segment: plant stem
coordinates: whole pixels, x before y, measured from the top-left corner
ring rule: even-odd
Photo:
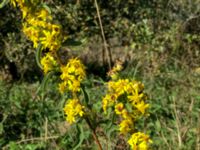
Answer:
[[[96,134],[95,127],[94,129],[90,121],[90,120],[86,115],[85,119],[89,127],[92,131],[92,134],[95,141],[99,148],[99,150],[103,150],[99,140]]]
[[[98,18],[101,31],[103,41],[104,47],[106,51],[107,60],[108,62],[109,70],[111,70],[112,57],[112,53],[111,52],[109,48],[108,50],[108,43],[107,43],[103,27],[100,13],[98,4],[97,0],[94,0],[97,14]],[[104,58],[104,50],[103,52],[103,60]]]
[[[55,58],[56,58],[59,65],[62,66],[63,66],[62,62],[59,56],[58,55],[58,54],[55,50],[53,53]]]

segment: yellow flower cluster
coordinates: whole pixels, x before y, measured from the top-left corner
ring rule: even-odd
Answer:
[[[146,110],[149,106],[149,104],[145,103],[145,102],[147,98],[146,94],[143,92],[144,88],[144,85],[140,82],[134,80],[124,79],[120,79],[116,80],[116,78],[110,77],[114,80],[112,80],[107,83],[108,88],[108,92],[105,96],[102,101],[102,106],[105,113],[107,112],[108,107],[114,108],[115,113],[118,115],[121,121],[119,124],[119,129],[120,133],[125,135],[132,134],[132,136],[128,142],[131,146],[133,150],[147,150],[147,143],[150,141],[147,135],[144,134],[139,132],[138,133],[134,133],[134,124],[137,119],[146,114],[148,114]],[[117,67],[114,67],[113,75],[115,75],[118,69],[116,69]]]
[[[28,13],[32,11],[31,8],[35,8],[38,4],[40,1],[38,0],[10,0],[10,2],[14,7],[19,6],[20,10],[21,8],[23,19],[27,16]]]
[[[41,65],[43,66],[43,70],[45,74],[51,70],[56,66],[58,65],[54,58],[51,54],[52,53],[47,53],[41,60]]]
[[[68,99],[64,109],[65,114],[67,115],[66,119],[71,125],[74,121],[75,123],[75,117],[79,115],[81,117],[82,117],[84,113],[83,108],[84,110],[84,105],[83,107],[78,99],[77,92],[81,91],[80,90],[81,85],[81,81],[85,78],[86,74],[85,72],[85,68],[81,61],[76,58],[74,59],[70,59],[66,66],[62,66],[61,69],[61,73],[60,78],[64,81],[59,84],[59,89],[61,93],[65,93],[63,92],[68,91],[72,92],[73,99]]]
[[[144,86],[141,82],[135,81],[136,80],[131,81],[128,79],[120,79],[116,81],[109,81],[108,84],[108,93],[103,99],[103,108],[106,113],[106,111],[108,106],[112,106],[115,105],[115,110],[117,114],[122,114],[123,110],[125,109],[123,104],[122,102],[127,103],[129,103],[132,107],[132,108],[135,112],[136,110],[143,114],[145,113],[145,111],[149,106],[149,104],[145,104],[145,100],[147,99],[146,94],[143,92]],[[118,102],[122,101],[121,103]],[[120,113],[118,112],[121,111]]]
[[[53,23],[52,17],[48,10],[44,7],[40,6],[41,2],[42,1],[36,0],[28,0],[30,1],[24,0],[11,0],[11,3],[14,7],[19,6],[20,10],[21,10],[24,21],[23,24],[23,32],[33,43],[33,48],[37,48],[39,44],[42,44],[42,49],[49,49],[51,53],[51,54],[46,55],[42,62],[43,69],[46,74],[51,69],[53,69],[53,65],[49,65],[47,59],[52,60],[56,51],[60,48],[62,40],[64,38],[61,33],[61,26]],[[49,55],[51,55],[51,59],[49,59]]]
[[[57,52],[61,46],[61,44],[65,38],[62,34],[61,26],[57,24],[53,23],[52,17],[50,13],[46,8],[41,5],[42,1],[36,0],[10,0],[11,4],[15,7],[18,6],[22,12],[23,20],[23,32],[33,43],[33,48],[38,48],[41,43],[42,49],[48,49],[49,51],[48,53],[44,54],[44,56],[41,60],[41,64],[43,68],[45,74],[52,70],[56,67],[60,67],[61,75],[60,77],[62,81],[59,85],[59,89],[62,94],[65,91],[69,91],[73,93],[73,98],[68,100],[68,103],[64,106],[64,111],[67,116],[66,119],[70,124],[75,122],[75,116],[83,116],[84,112],[83,111],[84,106],[81,106],[80,102],[77,98],[76,93],[80,91],[81,81],[86,77],[85,69],[84,65],[77,59],[70,59],[66,66],[63,66],[58,59],[56,51]]]
[[[117,60],[113,68],[108,72],[108,76],[112,78],[112,80],[116,80],[118,77],[118,72],[122,70],[123,69],[122,64],[122,62],[118,60],[118,62]]]
[[[49,13],[48,11],[43,8],[40,8],[34,15],[36,16],[31,16],[27,17],[27,21],[23,24],[23,30],[26,35],[33,41],[34,45],[34,47],[37,47],[39,42],[40,43],[43,45],[43,49],[49,48],[48,49],[51,51],[56,51],[60,48],[61,44],[63,38],[61,32],[61,26],[56,24],[50,23],[52,22],[52,18]]]
[[[63,82],[59,84],[59,89],[61,93],[62,93],[67,90],[72,92],[74,94],[80,91],[80,89],[81,81],[85,78],[86,74],[85,72],[85,68],[84,66],[79,59],[75,58],[76,59],[70,59],[66,66],[62,66],[61,69],[62,74],[61,75],[60,77]]]
[[[128,142],[133,150],[147,150],[148,148],[148,143],[152,143],[152,140],[150,140],[149,136],[144,134],[145,133],[138,132],[133,134],[132,135],[131,137],[128,141]]]
[[[112,81],[108,82],[108,94],[103,98],[102,103],[104,112],[106,112],[108,106],[109,107],[115,106],[115,113],[121,117],[122,119],[119,130],[122,134],[126,134],[127,133],[133,129],[133,122],[140,116],[145,114],[146,110],[149,106],[149,104],[146,104],[145,101],[147,98],[143,91],[144,87],[145,86],[141,83],[136,81],[131,81],[127,79],[120,79],[116,81]],[[127,109],[126,106],[131,106]]]
[[[78,99],[69,99],[64,108],[65,115],[67,115],[66,120],[71,124],[75,122],[75,118],[78,116],[82,117],[84,115],[84,111],[82,110],[84,110],[84,106],[83,106],[80,104]]]
[[[16,2],[20,8],[21,9],[24,20],[23,27],[23,31],[28,38],[33,42],[34,48],[36,48],[40,42],[43,46],[43,48],[49,48],[50,51],[58,50],[60,46],[62,41],[61,26],[60,26],[56,24],[52,23],[52,18],[49,12],[43,7],[37,7],[37,5],[36,5],[38,2],[34,0],[35,1],[17,0],[11,0],[11,3],[15,6],[16,6]]]

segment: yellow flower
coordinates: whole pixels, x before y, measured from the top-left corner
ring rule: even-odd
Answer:
[[[84,106],[81,105],[78,99],[69,99],[67,103],[64,108],[65,115],[67,115],[66,120],[68,122],[71,124],[75,122],[77,116],[83,117],[82,116],[84,115],[84,111],[82,110],[84,110]]]
[[[149,106],[149,104],[145,104],[144,101],[142,101],[140,102],[135,104],[134,106],[143,114],[145,113],[145,111]]]
[[[70,59],[66,66],[62,66],[61,69],[61,73],[60,77],[63,82],[66,82],[66,86],[65,84],[66,90],[72,91],[70,92],[74,93],[79,92],[80,90],[81,83],[83,79],[84,79],[86,75],[85,72],[85,68],[83,64],[82,65],[81,61],[75,58],[76,59]],[[61,92],[63,91],[62,89]]]
[[[30,11],[30,8],[25,6],[21,6],[22,16],[23,19],[27,16]]]
[[[80,116],[81,118],[84,114],[84,111],[83,110],[84,106],[83,106],[79,104],[80,105],[76,105],[75,108],[75,112],[78,112],[76,114]]]
[[[53,69],[57,64],[57,63],[54,59],[52,55],[49,53],[47,53],[46,56],[44,56],[41,60],[41,65],[43,66],[43,70],[45,74]]]
[[[52,18],[48,11],[45,9],[40,9],[42,10],[38,10],[40,11],[36,13],[37,17],[45,21],[48,19],[51,20]]]
[[[61,32],[61,26],[56,24],[53,24],[49,27],[51,27],[52,32],[54,32],[54,34],[60,34]]]
[[[59,83],[59,91],[63,94],[66,88],[66,84],[68,84],[66,82],[63,82]]]
[[[36,48],[38,47],[39,40],[38,42],[39,38],[39,30],[38,30],[32,26],[30,26],[28,27],[27,23],[23,23],[23,29],[22,30],[27,37],[33,42],[33,47]]]
[[[117,99],[118,98],[116,94],[108,94],[103,98],[102,102],[102,106],[105,113],[106,111],[108,106],[113,106]]]
[[[103,98],[102,103],[102,107],[104,111],[104,113],[106,113],[108,104],[108,99],[107,98]]]
[[[122,114],[124,106],[123,103],[119,103],[115,105],[115,110],[116,114],[120,115],[121,114]]]
[[[128,98],[130,102],[135,103],[139,102],[140,101],[140,97],[138,93],[135,93],[130,95],[129,94]]]
[[[20,6],[22,6],[25,2],[25,0],[10,0],[10,2],[15,8],[17,4]]]
[[[76,92],[80,91],[80,87],[81,83],[77,80],[74,80],[70,81],[69,79],[68,84],[68,88],[71,92],[72,90],[72,93],[76,93]]]
[[[14,0],[10,0],[10,2],[15,8],[16,6],[16,1]]]
[[[122,70],[122,62],[118,60],[112,69],[108,72],[108,76],[109,76],[113,79],[111,80],[116,80],[118,77],[118,72]]]
[[[131,118],[130,115],[126,109],[123,109],[121,115],[122,113],[122,118],[127,119]]]
[[[43,44],[44,48],[49,48],[50,51],[55,51],[59,49],[61,45],[62,39],[61,33],[60,31],[60,27],[56,25],[52,24],[51,26],[50,24],[50,29],[46,28],[46,30],[42,29],[41,30],[42,34],[43,32],[43,37],[42,35],[39,39],[42,44]]]
[[[152,143],[152,142],[149,137],[150,136],[143,134],[145,133],[138,132],[133,134],[132,135],[131,137],[128,141],[128,142],[133,150],[147,150],[148,148],[148,143]]]
[[[122,121],[119,125],[120,129],[119,127],[119,130],[121,134],[126,134],[132,130],[133,128],[133,121],[130,119],[126,119]]]
[[[117,94],[118,96],[122,95],[126,92],[125,89],[125,88],[129,82],[129,80],[127,79],[120,79],[117,81],[112,81],[108,82],[108,88],[109,92],[113,92]]]
[[[44,47],[45,48],[52,46],[51,45],[54,41],[54,35],[49,31],[44,30],[43,33],[44,33],[44,37],[41,37],[40,39],[42,45],[43,43]]]

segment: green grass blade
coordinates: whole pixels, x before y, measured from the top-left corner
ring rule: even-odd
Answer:
[[[0,4],[0,10],[2,8],[9,3],[10,0],[3,0]]]

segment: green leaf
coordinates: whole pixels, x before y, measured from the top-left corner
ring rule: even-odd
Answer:
[[[62,46],[79,46],[83,43],[80,41],[76,41],[73,39],[69,39],[65,40],[62,44]]]
[[[10,0],[3,0],[0,4],[0,10],[2,8],[10,2]]]
[[[104,128],[106,132],[107,137],[110,139],[111,138],[111,134],[117,130],[118,130],[119,127],[115,125],[114,120],[115,122],[116,116],[117,115],[113,114],[111,115],[113,116],[109,115],[110,117],[111,118],[104,123],[106,123]]]
[[[37,93],[41,91],[42,93],[43,94],[44,94],[48,81],[54,73],[52,70],[51,72],[49,72],[45,75],[39,88],[37,91]]]
[[[35,150],[37,147],[37,145],[29,144],[25,146],[25,149],[28,150]]]
[[[0,123],[0,134],[2,134],[4,130],[3,125],[3,123]]]
[[[10,142],[9,145],[10,150],[15,150],[19,149],[19,145],[18,147],[17,143],[13,142]]]
[[[81,85],[81,87],[82,93],[83,91],[85,105],[89,108],[90,108],[89,103],[90,101],[89,96],[86,90],[84,85]]]
[[[43,68],[40,61],[41,59],[42,50],[42,46],[43,45],[39,44],[36,50],[36,61],[38,66],[42,69]]]
[[[79,124],[78,123],[77,127],[79,138],[79,142],[73,149],[73,150],[77,150],[81,145],[83,143],[85,136],[84,137],[84,132],[83,127]]]
[[[42,86],[41,84],[42,88],[43,89],[41,89],[43,93],[45,91],[48,81],[54,73],[53,71],[50,72],[48,72],[45,76],[42,82]]]
[[[159,132],[161,129],[161,125],[159,120],[156,120],[155,124],[156,126],[156,130]]]
[[[115,125],[112,125],[112,129],[111,127],[106,133],[108,140],[108,148],[109,146],[111,150],[112,144],[111,140],[112,142],[112,136],[113,138],[112,134],[119,130],[119,127]]]

